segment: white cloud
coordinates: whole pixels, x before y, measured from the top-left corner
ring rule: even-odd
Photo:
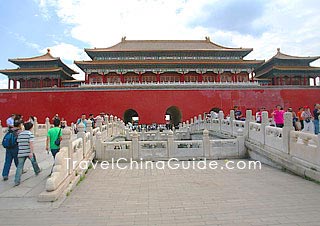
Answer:
[[[8,33],[14,37],[14,38],[23,43],[27,46],[34,49],[39,50],[40,48],[41,47],[37,44],[29,41],[22,35],[16,32],[8,31]]]
[[[0,89],[7,89],[8,87],[8,79],[6,78],[0,78]]]
[[[89,44],[89,47],[104,47],[113,45],[120,41],[122,36],[126,36],[130,39],[199,39],[200,36],[202,40],[209,32],[204,28],[199,27],[190,29],[187,25],[188,21],[194,16],[191,10],[191,6],[197,6],[199,14],[201,4],[195,4],[196,1],[186,2],[182,0],[162,1],[133,0],[127,1],[114,1],[96,0],[86,1],[80,0],[76,1],[56,0],[55,5],[56,12],[62,22],[72,25],[70,33],[73,37]]]
[[[63,62],[68,66],[78,72],[80,73],[73,76],[73,77],[77,79],[84,80],[84,74],[81,69],[76,66],[73,62],[75,60],[88,60],[90,59],[84,51],[83,49],[68,43],[57,43],[56,45],[49,47],[51,55],[55,57],[60,57]],[[41,52],[44,53],[47,51],[47,47],[46,49],[42,49]]]
[[[84,49],[83,49],[71,44],[65,43],[61,42],[63,43],[56,43],[56,45],[48,47],[50,50],[50,54],[54,56],[55,57],[61,57],[62,60],[70,61],[79,60],[86,60],[90,58],[85,54]],[[47,48],[43,49],[40,51],[43,53],[47,52]]]
[[[294,55],[315,55],[319,54],[320,44],[317,39],[320,35],[320,29],[316,29],[320,20],[320,14],[318,15],[317,9],[320,5],[317,1],[290,1],[286,0],[278,1],[271,1],[267,4],[264,4],[264,10],[261,16],[254,21],[254,27],[263,27],[264,30],[261,36],[256,36],[249,34],[240,34],[236,32],[213,29],[205,25],[199,25],[195,27],[190,26],[190,23],[204,16],[210,11],[205,8],[209,6],[218,8],[222,1],[202,0],[192,0],[188,1],[180,0],[165,1],[131,0],[116,1],[108,0],[40,0],[40,4],[45,11],[46,7],[53,7],[56,13],[63,23],[71,25],[70,36],[89,44],[85,47],[108,47],[119,42],[122,36],[127,36],[127,39],[204,39],[204,37],[209,35],[212,41],[218,40],[217,44],[225,45],[230,43],[232,47],[251,47],[255,49],[249,56],[249,58],[263,59],[267,60],[276,53],[276,48],[280,47],[283,52]],[[69,53],[63,52],[62,56]]]

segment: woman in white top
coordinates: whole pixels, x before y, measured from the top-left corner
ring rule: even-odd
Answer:
[[[312,121],[313,119],[312,114],[311,114],[309,106],[304,106],[304,110],[301,115],[302,118],[304,122],[304,127],[302,131],[303,132],[314,133],[314,125]]]

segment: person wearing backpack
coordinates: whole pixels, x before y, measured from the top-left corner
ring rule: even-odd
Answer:
[[[4,165],[2,173],[2,176],[4,181],[8,180],[8,177],[9,173],[12,163],[13,160],[17,168],[18,164],[18,145],[17,140],[19,132],[20,134],[21,128],[21,121],[19,120],[14,120],[13,127],[8,129],[10,130],[5,134],[5,135],[2,142],[3,147],[6,149],[6,152]]]

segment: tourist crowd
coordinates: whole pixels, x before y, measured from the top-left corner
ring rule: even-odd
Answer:
[[[41,169],[38,165],[34,151],[34,136],[32,130],[35,120],[34,116],[30,116],[28,120],[24,122],[23,117],[19,115],[12,114],[6,121],[8,131],[4,136],[2,143],[3,147],[6,149],[5,160],[2,175],[4,181],[8,180],[8,177],[12,162],[13,161],[16,167],[16,171],[14,180],[15,186],[19,185],[21,180],[21,176],[25,171],[23,170],[26,159],[30,160],[36,175],[40,173]],[[300,107],[296,113],[290,106],[285,112],[281,105],[277,105],[274,110],[270,111],[272,118],[270,125],[282,128],[284,125],[284,114],[286,111],[292,113],[293,123],[295,130],[310,133],[319,134],[320,104],[315,104],[312,112],[309,106]],[[57,114],[52,119],[53,127],[48,130],[46,142],[46,149],[49,154],[50,151],[54,159],[59,151],[62,138],[62,129],[66,127],[66,121]],[[82,114],[80,118],[77,119],[74,130],[77,134],[77,128],[81,122],[85,125],[84,129],[86,129],[87,124],[87,120],[91,120],[93,128],[95,128],[98,116],[102,119],[104,125],[106,114],[101,112],[96,118],[93,114],[89,114],[89,119],[86,118],[86,114]],[[246,120],[238,106],[234,106],[234,118],[237,120]],[[255,119],[257,123],[261,123],[262,119],[262,112],[267,111],[265,107],[261,107],[255,114]],[[146,127],[147,130],[164,129],[165,126],[154,124]],[[213,113],[206,115],[207,119],[212,118],[218,118],[218,112],[214,111]],[[129,121],[128,126],[135,127]],[[140,125],[138,125],[137,130],[141,129]]]
[[[274,110],[270,111],[272,117],[270,125],[282,128],[284,125],[284,112],[288,112],[292,113],[292,117],[293,119],[292,124],[296,131],[299,131],[311,133],[318,134],[320,133],[319,128],[320,108],[320,104],[315,104],[312,113],[309,106],[300,107],[297,112],[297,113],[290,107],[285,111],[281,105],[277,105]],[[255,115],[255,119],[257,123],[261,123],[262,119],[262,112],[267,111],[265,107],[260,107]],[[233,110],[235,115],[234,116],[236,120],[245,120],[241,112],[236,105]]]

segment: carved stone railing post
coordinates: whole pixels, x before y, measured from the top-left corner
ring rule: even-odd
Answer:
[[[252,120],[252,110],[246,110],[246,118],[244,128],[244,136],[246,139],[249,135],[249,129],[250,123]]]
[[[93,148],[93,131],[92,122],[91,120],[87,120],[86,127],[86,132],[90,133],[90,149]]]
[[[96,159],[101,160],[105,157],[104,156],[102,145],[102,135],[100,131],[98,131],[96,135],[96,145],[95,143],[96,151]]]
[[[210,114],[210,121],[212,124],[214,117],[213,116],[215,115],[214,111],[211,111]]]
[[[204,157],[209,157],[210,155],[210,144],[209,131],[205,129],[203,132],[203,145],[204,153]]]
[[[187,138],[190,139],[191,139],[191,130],[189,126],[187,128]]]
[[[283,142],[284,151],[289,154],[290,154],[289,144],[290,136],[290,130],[291,132],[294,128],[293,127],[293,117],[291,112],[286,112],[284,115],[284,127],[282,128],[283,138]]]
[[[71,135],[74,135],[75,133],[75,124],[72,122],[70,126]]]
[[[146,131],[144,127],[143,129],[142,127],[140,140],[143,141],[146,139],[146,134],[145,136]]]
[[[108,136],[113,136],[114,132],[113,134],[114,128],[113,130],[114,117],[112,114],[109,119],[110,119],[109,123],[110,127],[110,131],[108,131]]]
[[[82,147],[83,149],[83,154],[85,153],[85,149],[84,151],[86,142],[85,133],[85,127],[84,123],[80,122],[82,123],[78,124],[78,129],[77,138],[81,138],[83,143]]]
[[[97,116],[96,121],[96,127],[99,127],[100,131],[102,130],[102,122],[103,120],[101,116]]]
[[[194,132],[194,121],[192,117],[190,120],[190,128],[191,132]]]
[[[34,136],[37,136],[38,134],[38,124],[37,119],[38,118],[34,117],[34,123],[33,130]]]
[[[71,148],[71,131],[65,128],[63,129],[62,130],[62,139],[60,144],[60,148],[64,147],[68,148],[68,159],[69,157],[68,164],[69,168],[68,169],[68,173],[69,175],[72,174],[73,168],[73,150]],[[67,161],[66,159],[65,161]]]
[[[160,129],[159,127],[156,131],[155,139],[158,140],[160,140]]]
[[[224,115],[223,111],[220,110],[218,114],[219,122],[219,131],[221,131],[222,127],[221,129],[222,121],[224,119]]]
[[[114,116],[113,129],[113,136],[116,136],[118,133],[118,126],[117,128],[118,124],[117,126],[118,119],[117,116]]]
[[[85,127],[84,123],[80,122],[82,123],[78,124],[78,129],[77,138],[83,138],[83,137],[85,133]]]
[[[197,127],[197,131],[199,131],[201,129],[202,121],[203,123],[202,119],[202,115],[200,114],[199,113],[198,118],[197,122],[198,120]]]
[[[262,118],[261,123],[261,132],[263,135],[263,146],[265,143],[266,138],[266,134],[265,129],[267,125],[268,127],[269,122],[268,113],[267,111],[263,111],[261,115]]]
[[[168,154],[169,158],[172,157],[173,157],[174,147],[175,149],[174,144],[174,136],[173,131],[170,130],[168,133],[168,140],[167,138],[168,146]]]
[[[46,130],[46,134],[47,134],[49,129],[50,129],[50,121],[48,117],[45,119]]]
[[[128,127],[125,127],[125,135],[127,140],[130,140],[130,131]]]
[[[137,132],[138,131],[134,131],[132,134],[132,156],[133,160],[139,160],[139,136]]]
[[[230,120],[231,134],[233,134],[234,130],[233,132],[233,128],[235,117],[235,111],[234,110],[230,110]]]

